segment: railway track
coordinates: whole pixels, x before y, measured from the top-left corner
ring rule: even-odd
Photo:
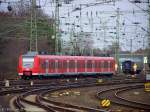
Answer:
[[[75,105],[66,104],[59,102],[53,101],[44,97],[46,93],[50,92],[59,91],[57,90],[62,90],[70,88],[73,88],[86,87],[98,85],[92,81],[92,82],[87,81],[89,82],[84,83],[86,82],[79,83],[75,83],[67,85],[59,86],[55,86],[37,89],[30,91],[27,92],[18,97],[15,101],[15,105],[16,104],[18,105],[15,107],[19,107],[19,109],[21,109],[25,110],[25,106],[23,106],[21,102],[27,103],[27,104],[36,106],[40,108],[43,108],[43,110],[48,111],[58,111],[63,112],[61,111],[74,112],[86,111],[88,112],[90,111],[105,112],[105,110],[97,109],[86,107],[79,106]],[[27,95],[28,96],[31,95],[35,95],[36,97],[35,96],[35,100],[34,102],[26,99]]]
[[[56,102],[45,99],[44,94],[49,91],[56,91],[59,89],[73,88],[82,87],[96,86],[100,86],[125,83],[142,83],[145,81],[143,80],[135,79],[133,80],[129,78],[126,79],[122,78],[122,76],[115,77],[109,78],[104,77],[106,78],[97,77],[99,78],[88,78],[90,77],[84,78],[80,78],[77,80],[74,78],[68,79],[59,79],[43,80],[33,80],[34,83],[31,87],[30,82],[31,80],[25,81],[19,80],[17,83],[16,79],[14,83],[11,79],[11,83],[9,88],[8,88],[4,91],[1,90],[0,93],[4,95],[7,94],[15,93],[19,93],[20,95],[16,97],[16,98],[14,101],[15,108],[19,110],[20,111],[26,111],[26,107],[25,106],[26,104],[29,105],[39,108],[43,109],[43,111],[59,111],[61,112],[63,110],[69,112],[85,111],[105,111],[103,110],[99,110],[91,108],[85,107],[81,107],[76,105],[62,104],[60,102]],[[31,101],[25,98],[29,96],[30,95],[35,95],[35,101]],[[97,80],[99,79],[103,79],[103,81],[102,83],[98,83]],[[2,88],[4,87],[3,85]]]
[[[89,112],[90,111],[105,112],[105,110],[96,109],[87,107],[83,107],[75,105],[64,104],[59,102],[56,102],[48,100],[43,97],[43,93],[44,94],[48,93],[46,92],[61,90],[61,89],[74,88],[88,86],[92,84],[80,84],[82,85],[77,84],[73,84],[68,86],[67,85],[65,86],[60,86],[60,87],[58,86],[56,90],[56,86],[54,87],[45,88],[32,90],[32,91],[25,92],[25,93],[19,96],[14,100],[14,105],[15,103],[16,108],[22,111],[26,111],[26,106],[23,105],[23,103],[25,103],[29,105],[35,106],[49,112],[49,111],[54,112],[58,111],[59,112],[65,111],[68,112],[78,112],[85,111]],[[31,101],[26,99],[27,96],[35,94],[36,98],[35,96],[35,102]],[[40,94],[36,94],[42,91],[45,91]]]
[[[150,111],[150,105],[148,104],[143,103],[135,101],[133,101],[126,99],[125,98],[120,96],[120,92],[121,93],[125,91],[128,91],[132,89],[142,88],[144,87],[143,84],[136,84],[134,85],[130,85],[119,87],[112,88],[101,91],[97,93],[97,97],[100,99],[107,99],[111,100],[112,103],[123,106],[132,108],[137,109],[141,109],[146,111]]]
[[[77,77],[73,78],[68,78],[70,77],[64,78],[55,78],[43,80],[11,80],[9,82],[10,87],[26,87],[31,85],[31,81],[34,83],[33,86],[36,87],[50,85],[58,85],[63,84],[61,85],[68,83],[78,83],[82,82],[81,83],[85,80],[85,81],[89,81],[93,80],[93,83],[95,80],[95,83],[98,79],[102,79],[103,81],[103,83],[123,83],[132,82],[130,83],[135,82],[145,82],[145,79],[140,77],[134,78],[130,77],[126,77],[122,75],[116,75],[118,76],[108,77],[104,77],[100,76],[94,77],[89,77],[75,78]],[[3,87],[5,87],[5,83],[7,82],[3,81],[0,81],[0,85],[1,89]]]

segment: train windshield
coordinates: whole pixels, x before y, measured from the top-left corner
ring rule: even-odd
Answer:
[[[32,68],[33,66],[34,58],[32,57],[23,57],[23,67],[26,68]]]

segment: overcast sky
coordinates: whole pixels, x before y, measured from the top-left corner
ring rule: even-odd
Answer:
[[[112,32],[116,32],[116,29],[114,29],[116,26],[117,12],[116,12],[118,7],[120,12],[119,27],[120,25],[119,33],[120,45],[123,50],[130,50],[131,42],[130,42],[132,38],[133,42],[132,44],[133,46],[132,50],[136,50],[143,47],[144,46],[142,45],[147,46],[147,32],[142,30],[143,27],[146,31],[148,28],[148,13],[142,10],[147,10],[147,4],[145,3],[138,4],[134,4],[130,2],[127,0],[118,0],[114,3],[100,4],[92,6],[87,7],[85,4],[91,5],[94,3],[100,3],[103,1],[111,1],[109,0],[75,0],[70,2],[70,4],[65,4],[64,1],[66,0],[58,0],[61,5],[59,8],[60,25],[60,29],[67,33],[63,33],[61,37],[65,40],[68,40],[71,35],[70,34],[71,30],[74,29],[74,32],[78,33],[82,30],[84,32],[90,32],[91,34],[91,38],[93,38],[95,43],[94,46],[96,48],[102,48],[112,44],[112,42],[116,41],[116,34]],[[55,12],[55,4],[52,2],[56,0],[37,0],[37,4],[41,3],[40,4],[45,13],[52,17]],[[0,10],[6,10],[8,4],[4,4],[0,6]],[[75,10],[81,7],[81,18],[80,15],[80,10]],[[138,25],[132,24],[136,22],[140,23]],[[8,1],[17,1],[15,0],[5,0]],[[71,25],[66,25],[66,23],[68,23]],[[146,0],[140,0],[143,1],[148,1]],[[81,27],[76,27],[79,25]]]
[[[147,30],[148,26],[148,13],[143,11],[143,10],[147,10],[147,4],[145,3],[138,4],[134,4],[130,2],[127,0],[121,0],[114,2],[116,3],[102,4],[96,5],[94,6],[86,7],[85,4],[91,5],[91,4],[100,2],[103,0],[75,0],[70,3],[72,4],[63,4],[62,2],[62,6],[59,9],[60,24],[61,30],[68,32],[68,34],[63,34],[62,37],[63,39],[67,39],[70,37],[70,33],[74,26],[72,25],[66,25],[66,23],[70,23],[70,24],[74,23],[75,25],[79,25],[81,24],[81,29],[80,28],[80,27],[75,27],[75,32],[80,32],[81,30],[82,29],[84,32],[91,32],[92,38],[93,38],[95,42],[94,47],[102,48],[112,44],[112,43],[116,38],[116,34],[111,33],[117,31],[112,27],[116,27],[116,19],[117,17],[112,18],[109,16],[116,16],[116,11],[118,7],[120,10],[120,17],[119,21],[120,25],[120,34],[119,32],[120,42],[121,48],[124,50],[130,50],[131,42],[130,42],[132,38],[133,41],[132,46],[132,50],[136,50],[140,48],[143,48],[143,44],[145,47],[147,44],[147,32],[142,30],[142,27]],[[51,16],[54,12],[55,4],[50,3],[47,1],[44,5],[43,9],[47,14]],[[76,10],[74,9],[80,8],[80,3],[81,5],[81,19],[80,16],[80,10]],[[138,25],[132,24],[136,22],[140,23]],[[104,33],[106,31],[105,36],[104,38]],[[104,31],[104,27],[105,27],[105,31]],[[76,17],[79,16],[79,18]],[[106,0],[109,1],[111,0]]]

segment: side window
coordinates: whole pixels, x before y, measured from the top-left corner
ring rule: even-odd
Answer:
[[[49,60],[45,60],[45,67],[48,68],[49,68]]]
[[[94,63],[95,68],[97,68],[97,62],[95,60]]]
[[[78,68],[82,67],[80,65],[80,63],[81,62],[77,61],[77,68]]]
[[[87,68],[92,68],[92,62],[93,61],[89,60],[87,62]]]
[[[98,63],[99,62],[95,61],[95,68],[98,68]]]
[[[75,61],[74,60],[70,60],[69,63],[69,68],[75,68]]]
[[[98,64],[98,68],[102,68],[102,62],[99,61]]]
[[[82,62],[82,68],[85,68],[85,62]]]
[[[106,61],[104,61],[104,68],[108,68],[108,62]]]
[[[55,68],[58,69],[58,60],[55,60]]]
[[[40,63],[40,65],[42,69],[46,69],[46,64],[45,60],[41,60]]]
[[[55,64],[54,60],[51,60],[49,63],[50,66],[48,66],[52,69],[53,69],[55,68]]]
[[[100,68],[104,68],[104,61],[101,61],[100,64]]]
[[[67,61],[63,61],[63,68],[65,68],[66,70],[67,66]]]
[[[113,62],[110,62],[110,68],[113,68]]]
[[[60,61],[58,61],[58,68],[61,69],[62,67],[62,62]]]

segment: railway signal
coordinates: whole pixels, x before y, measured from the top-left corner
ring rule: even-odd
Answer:
[[[135,63],[133,66],[134,72],[136,72],[137,68],[137,64]]]

